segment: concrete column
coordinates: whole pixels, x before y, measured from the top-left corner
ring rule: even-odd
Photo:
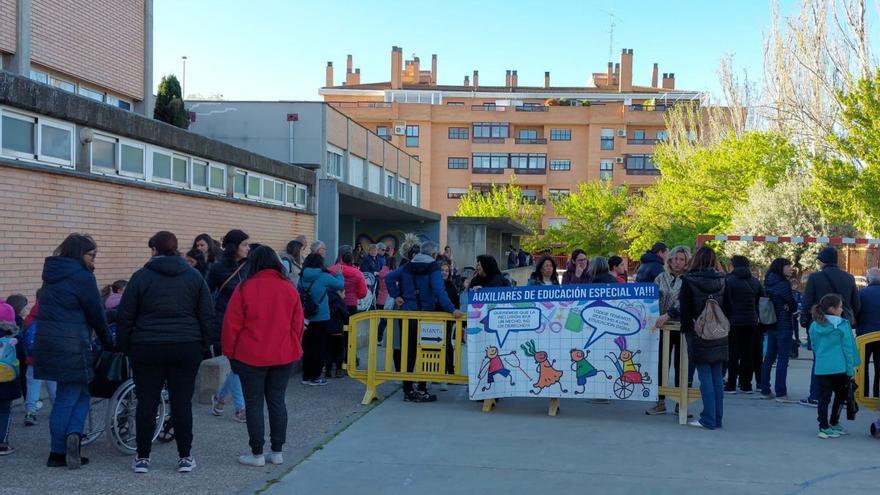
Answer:
[[[32,4],[31,0],[16,0],[16,44],[15,53],[11,61],[11,69],[13,73],[29,78],[31,69],[32,9]]]
[[[153,81],[153,0],[144,0],[144,35],[143,42],[144,46],[143,59],[144,72],[143,75],[143,100],[135,105],[135,112],[152,119],[154,104]]]
[[[327,248],[327,264],[332,264],[338,251],[340,222],[339,209],[339,196],[337,182],[332,179],[319,179],[318,184],[317,225],[317,239],[323,241]]]

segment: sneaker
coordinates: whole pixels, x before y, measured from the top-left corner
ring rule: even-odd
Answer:
[[[318,378],[320,379],[310,380],[309,385],[314,387],[323,386],[327,385],[328,382],[323,378]]]
[[[26,413],[24,417],[24,425],[27,426],[32,426],[36,425],[36,421],[37,422],[35,413]]]
[[[798,405],[799,404],[803,406],[817,408],[818,406],[818,400],[802,399],[798,401]]]
[[[738,393],[736,389],[731,389],[725,388],[724,391],[724,393],[730,395],[734,395]]]
[[[839,436],[848,435],[848,432],[843,425],[839,424],[833,425],[832,424],[830,429],[837,433]]]
[[[345,376],[345,371],[341,368],[337,368],[335,372],[335,378],[344,378]]]
[[[243,465],[257,467],[263,467],[266,463],[266,459],[264,455],[245,454],[238,457],[238,462]]]
[[[16,450],[11,446],[7,444],[0,444],[0,456],[3,456],[11,454]]]
[[[283,452],[270,452],[267,457],[268,462],[274,465],[280,465],[284,463],[283,456]]]
[[[136,458],[133,462],[132,466],[134,473],[143,474],[148,473],[150,468],[151,460],[150,458]]]
[[[237,422],[242,423],[246,423],[246,410],[243,408],[235,411],[234,416],[234,420]]]
[[[444,392],[448,391],[448,383],[442,382],[444,383],[440,383],[439,387],[440,391],[444,391]]]
[[[311,384],[311,380],[309,380],[303,379],[301,382],[302,385],[309,385]]]
[[[67,435],[65,443],[66,447],[65,459],[66,465],[69,469],[77,469],[81,467],[82,463],[80,448],[81,438],[78,433],[71,433]]]
[[[840,434],[831,428],[825,429],[820,429],[817,436],[821,439],[838,438],[840,437]]]
[[[42,409],[44,404],[42,400],[38,400],[35,405],[36,412],[38,412]]]
[[[425,392],[417,391],[412,392],[404,394],[404,401],[411,402],[420,403],[429,402],[433,402],[437,399],[435,395]]]
[[[220,416],[223,414],[225,406],[225,401],[221,398],[215,394],[211,396],[212,404],[212,414],[215,416]]]
[[[645,411],[645,415],[663,415],[667,413],[666,404],[665,406],[665,401],[658,401],[654,406]]]
[[[679,413],[679,406],[677,403],[676,405],[674,413],[676,415],[680,414]],[[695,416],[691,413],[688,413],[687,418],[688,419],[693,419],[694,417]]]
[[[192,472],[195,467],[196,467],[196,463],[193,455],[183,458],[179,458],[177,471],[180,473],[187,473]]]
[[[687,425],[693,427],[704,429],[706,427],[698,420],[690,420],[692,421],[688,421]]]
[[[777,396],[775,399],[776,402],[781,403],[792,403],[797,402],[792,400],[786,395],[784,396]]]
[[[740,391],[744,394],[750,395],[753,394],[753,390],[751,389],[741,389]]]
[[[761,399],[766,400],[772,400],[776,398],[774,394],[771,392],[767,392],[769,393],[761,393]]]

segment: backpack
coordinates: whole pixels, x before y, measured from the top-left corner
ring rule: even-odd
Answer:
[[[307,319],[314,317],[319,311],[319,305],[326,297],[326,291],[319,301],[316,302],[311,292],[312,287],[317,280],[311,282],[306,288],[301,285],[297,288],[300,298],[304,313],[304,317]]]
[[[704,340],[719,340],[727,337],[729,333],[730,325],[722,310],[720,305],[713,295],[706,300],[705,307],[695,322],[694,329],[698,337]]]
[[[37,321],[35,318],[30,325],[25,329],[24,334],[24,339],[25,351],[28,356],[33,356],[35,347],[35,340]]]
[[[20,368],[20,363],[18,359],[16,347],[17,339],[10,336],[0,337],[0,383],[5,383],[12,382],[19,378]]]

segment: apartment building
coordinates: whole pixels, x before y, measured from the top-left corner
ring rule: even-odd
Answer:
[[[702,93],[675,89],[675,73],[661,73],[655,62],[648,85],[634,84],[633,49],[623,49],[618,63],[609,62],[604,72],[593,73],[583,87],[551,86],[550,73],[545,71],[543,87],[519,86],[517,69],[505,72],[505,86],[482,86],[476,70],[457,85],[439,85],[437,56],[433,54],[429,70],[423,70],[418,56],[404,62],[402,47],[391,48],[391,74],[388,82],[362,83],[360,69],[355,68],[349,54],[344,82],[336,84],[332,61],[326,66],[326,85],[318,91],[326,101],[385,139],[417,156],[422,164],[422,207],[443,214],[441,238],[445,239],[445,218],[456,211],[458,200],[471,187],[490,190],[492,183],[507,183],[514,174],[529,200],[543,202],[550,196],[568,193],[581,182],[600,179],[636,188],[654,182],[659,173],[652,160],[654,145],[667,137],[664,121],[665,112],[677,103],[701,104]],[[559,223],[548,203],[543,226]]]
[[[152,72],[153,0],[99,0],[77,1],[37,0],[0,0],[0,69],[100,102],[152,117]]]

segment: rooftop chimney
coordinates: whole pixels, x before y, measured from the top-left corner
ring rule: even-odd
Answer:
[[[511,70],[506,70],[506,76],[505,83],[505,87],[510,87],[511,85]]]
[[[326,70],[326,76],[325,87],[332,87],[333,85],[333,66],[332,61],[328,61],[327,63]]]
[[[608,62],[607,68],[606,81],[606,85],[610,85],[613,84],[614,70],[614,65],[612,62]]]
[[[359,69],[355,70],[353,68],[353,60],[352,55],[348,54],[347,57],[347,65],[346,72],[345,85],[355,85],[360,84],[360,73]]]
[[[545,88],[549,88],[550,86],[550,73],[549,71],[545,71],[544,76],[544,86]]]
[[[657,88],[658,86],[658,64],[654,62],[652,72],[651,87],[653,88]]]
[[[468,75],[465,75],[464,78],[464,84],[463,82],[464,87],[470,87],[470,79]]]
[[[632,92],[632,79],[633,49],[623,49],[621,55],[619,79],[619,92]]]
[[[432,53],[431,81],[432,86],[437,84],[437,55]]]
[[[674,73],[664,73],[662,80],[662,88],[671,90],[675,89],[675,77]]]
[[[478,89],[479,83],[478,76],[479,74],[477,70],[474,70],[473,73],[473,79],[472,77],[473,83],[473,87],[475,91]]]
[[[391,89],[400,89],[402,86],[402,47],[393,46],[391,56]]]
[[[511,82],[510,86],[514,88],[518,87],[518,78],[517,71],[513,70],[511,74]]]
[[[348,74],[353,72],[353,57],[350,53],[347,56],[347,62],[346,73]]]

